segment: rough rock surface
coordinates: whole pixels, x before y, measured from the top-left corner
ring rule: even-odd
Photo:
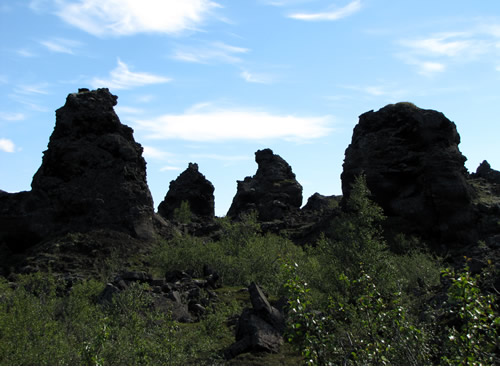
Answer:
[[[236,331],[236,342],[229,347],[225,353],[226,358],[230,359],[246,352],[278,352],[283,342],[283,335],[285,327],[285,322],[283,313],[269,303],[266,297],[258,285],[252,283],[248,288],[252,305],[251,309],[244,309],[239,319]]]
[[[204,175],[199,172],[197,163],[189,163],[188,168],[178,176],[176,180],[171,181],[169,189],[164,200],[160,204],[158,208],[158,213],[168,220],[174,219],[174,214],[175,210],[180,208],[181,203],[185,201],[189,203],[189,207],[194,219],[213,219],[215,215],[214,187],[211,182],[206,179]]]
[[[467,172],[464,166],[465,158],[459,150],[460,137],[454,123],[449,120],[440,112],[421,109],[410,103],[399,103],[394,105],[389,105],[376,112],[370,111],[360,116],[358,125],[354,129],[351,145],[346,149],[342,177],[342,186],[344,197],[349,196],[351,185],[357,175],[364,173],[374,200],[381,205],[389,219],[389,223],[397,230],[407,233],[413,233],[447,242],[457,240],[470,241],[474,234],[469,227],[474,217],[471,205],[472,196],[471,190],[466,180]]]
[[[491,183],[500,184],[500,172],[491,168],[490,164],[489,164],[485,159],[479,166],[476,171],[476,173],[471,177],[476,178],[482,178],[486,180]]]
[[[13,194],[0,193],[0,246],[3,244],[12,251],[27,248],[45,238],[69,232],[83,232],[99,229],[117,230],[139,238],[149,239],[153,237],[154,230],[153,221],[154,214],[152,198],[146,182],[146,163],[142,155],[142,146],[134,141],[132,129],[121,123],[113,108],[117,103],[117,98],[106,89],[93,90],[80,89],[78,93],[68,95],[65,105],[56,111],[56,124],[47,149],[44,153],[42,164],[34,176],[31,191]]]
[[[288,163],[278,155],[275,155],[272,150],[268,149],[260,150],[255,153],[258,169],[256,173],[253,177],[247,177],[242,181],[237,181],[237,192],[234,198],[231,206],[228,212],[228,216],[234,219],[242,215],[251,211],[256,211],[260,221],[269,221],[278,220],[290,213],[299,210],[302,204],[302,186],[297,182],[296,177]]]

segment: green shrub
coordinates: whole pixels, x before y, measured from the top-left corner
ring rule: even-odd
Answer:
[[[441,357],[442,364],[451,365],[500,365],[500,359],[499,352],[500,320],[496,295],[486,294],[480,290],[480,283],[484,275],[472,275],[467,267],[463,272],[457,272],[447,269],[442,272],[443,277],[451,283],[448,292],[449,299],[445,306],[448,317],[454,323],[451,327],[447,327],[444,334],[446,338],[443,350],[446,354]]]
[[[190,207],[190,205],[188,201],[182,201],[180,205],[180,207],[174,209],[173,215],[173,219],[178,222],[182,224],[187,224],[191,222],[192,218],[192,213]]]
[[[287,257],[300,262],[305,258],[302,249],[287,239],[274,234],[260,234],[254,217],[250,217],[246,221],[233,223],[226,220],[222,220],[223,234],[219,241],[207,241],[187,235],[179,236],[169,241],[160,242],[154,251],[151,263],[155,265],[155,272],[161,275],[170,270],[192,270],[201,276],[204,265],[208,265],[219,273],[224,284],[228,286],[247,285],[256,280],[269,291],[275,293],[280,289],[284,281],[281,277],[279,257]]]
[[[74,359],[71,346],[67,340],[63,323],[53,318],[60,313],[60,307],[59,300],[56,296],[56,283],[53,277],[39,274],[20,277],[17,288],[13,291],[8,287],[5,280],[2,281],[2,294],[0,306],[0,365],[67,365],[72,363]]]
[[[432,352],[430,341],[432,331],[421,325],[408,313],[400,298],[401,294],[384,295],[378,290],[371,277],[362,270],[358,279],[352,280],[342,273],[339,278],[344,287],[343,297],[336,299],[330,298],[328,308],[319,313],[310,307],[314,305],[309,294],[310,290],[296,273],[297,266],[293,267],[284,264],[289,278],[285,284],[288,294],[289,313],[288,318],[288,339],[300,350],[308,365],[422,365],[429,364]]]

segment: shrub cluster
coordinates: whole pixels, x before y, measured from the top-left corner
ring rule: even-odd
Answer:
[[[350,196],[341,213],[315,245],[302,248],[283,236],[262,233],[254,214],[239,223],[219,218],[223,233],[217,241],[205,240],[184,234],[167,241],[160,241],[146,260],[152,265],[150,271],[159,276],[176,269],[202,275],[204,265],[218,271],[224,286],[220,300],[198,324],[181,324],[173,321],[169,315],[156,309],[145,284],[136,284],[114,297],[111,303],[99,303],[99,296],[105,285],[105,281],[85,280],[70,287],[49,274],[20,275],[13,288],[5,279],[0,279],[0,365],[211,365],[224,363],[222,352],[234,341],[234,334],[226,324],[229,317],[241,313],[244,304],[234,292],[254,281],[261,285],[270,295],[270,300],[286,297],[288,351],[292,348],[309,365],[498,365],[500,361],[498,341],[500,327],[498,297],[483,285],[483,275],[474,275],[468,270],[448,270],[441,260],[432,256],[418,239],[399,235],[387,241],[381,228],[384,212],[370,199],[364,178],[360,177],[355,182]],[[186,203],[175,213],[179,222],[189,222],[191,215]]]

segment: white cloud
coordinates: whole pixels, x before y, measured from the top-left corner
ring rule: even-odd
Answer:
[[[438,56],[456,57],[464,55],[468,55],[469,56],[484,53],[486,46],[480,41],[469,38],[469,34],[462,32],[458,33],[443,33],[427,38],[422,38],[410,40],[406,40],[401,42],[404,46],[409,47],[415,54]]]
[[[371,97],[384,97],[390,100],[395,100],[404,96],[407,95],[407,91],[399,88],[395,84],[387,83],[381,83],[383,84],[371,85],[339,85],[339,87],[357,92],[362,93]],[[330,97],[329,100],[335,100],[335,97]],[[345,99],[345,96],[340,96],[340,98]]]
[[[143,72],[132,72],[126,64],[119,59],[118,60],[117,67],[110,72],[110,77],[105,79],[99,78],[95,78],[91,81],[91,85],[96,88],[105,87],[112,89],[127,89],[153,84],[165,83],[171,81],[171,78],[166,77]]]
[[[316,117],[301,117],[290,115],[275,115],[263,111],[248,109],[230,109],[210,108],[207,104],[190,109],[182,114],[168,114],[153,119],[136,121],[136,127],[143,129],[147,133],[146,137],[150,139],[179,139],[200,142],[215,142],[235,140],[251,140],[280,139],[288,141],[306,141],[326,136],[332,129],[327,126],[333,121],[330,116]]]
[[[19,49],[15,52],[20,56],[30,58],[38,56],[36,54],[30,50],[25,48],[20,48],[22,49]]]
[[[12,122],[17,121],[21,121],[25,119],[26,117],[24,114],[20,113],[12,113],[0,112],[0,120]]]
[[[46,83],[39,83],[37,84],[23,85],[19,85],[14,88],[14,92],[21,95],[48,95],[49,93],[47,90],[48,84]]]
[[[335,21],[349,16],[360,11],[362,7],[361,0],[354,0],[345,6],[337,9],[316,13],[294,13],[287,16],[290,18],[306,21]]]
[[[172,57],[177,60],[195,63],[202,63],[204,64],[213,62],[234,63],[241,62],[241,58],[235,55],[248,53],[250,51],[246,48],[229,45],[221,42],[213,42],[203,46],[185,46],[177,48]]]
[[[52,52],[69,54],[74,56],[75,52],[74,49],[80,46],[82,44],[77,41],[60,38],[57,38],[49,40],[42,41],[39,43]]]
[[[443,62],[436,61],[435,59],[431,61],[432,60],[423,59],[420,57],[415,57],[411,55],[401,54],[399,56],[406,64],[411,65],[415,67],[418,74],[429,77],[436,75],[437,73],[441,73],[447,70],[447,64]]]
[[[423,62],[419,62],[415,64],[418,66],[419,72],[420,74],[429,76],[438,73],[442,72],[446,70],[446,65],[438,62],[424,61]]]
[[[15,146],[13,142],[9,139],[4,138],[0,138],[0,151],[11,153],[15,152]]]
[[[132,107],[119,105],[115,107],[115,112],[119,113],[117,114],[131,115],[135,115],[140,114],[144,112],[144,109]]]
[[[170,158],[174,155],[170,153],[156,148],[151,146],[143,146],[143,154],[146,159],[166,160],[166,159]]]
[[[182,168],[174,166],[165,166],[160,169],[161,172],[170,171],[178,171],[182,170]]]
[[[221,7],[217,3],[207,0],[108,0],[81,0],[76,2],[68,0],[54,0],[57,10],[57,15],[69,24],[95,36],[116,36],[131,35],[139,33],[157,33],[176,34],[188,30],[194,30],[205,21],[215,8]]]
[[[246,70],[243,70],[240,74],[241,77],[246,81],[250,83],[254,83],[267,84],[272,83],[273,80],[271,76],[267,74],[259,73],[252,73]]]
[[[500,25],[483,23],[460,31],[443,32],[431,34],[427,36],[401,40],[398,43],[406,49],[397,55],[408,64],[416,66],[419,74],[428,76],[443,72],[450,66],[455,65],[469,63],[480,59],[484,62],[491,60],[492,64],[496,64],[498,53],[495,49],[500,45]]]

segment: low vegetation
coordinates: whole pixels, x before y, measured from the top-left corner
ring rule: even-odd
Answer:
[[[108,280],[92,279],[69,283],[49,273],[20,274],[14,282],[0,279],[0,365],[225,365],[223,351],[234,341],[234,333],[228,321],[249,305],[248,296],[238,291],[253,281],[260,284],[273,301],[286,297],[287,327],[285,344],[281,354],[259,357],[258,363],[287,365],[496,365],[500,363],[498,340],[500,329],[497,292],[488,283],[494,270],[492,265],[480,274],[472,274],[468,268],[454,270],[432,255],[419,240],[401,235],[386,241],[380,225],[384,219],[381,209],[371,201],[363,178],[359,178],[342,213],[314,246],[299,247],[285,237],[262,233],[254,215],[241,222],[219,219],[224,230],[218,242],[182,235],[158,243],[146,260],[152,265],[149,271],[158,276],[174,270],[187,270],[200,275],[207,264],[221,275],[223,287],[217,291],[219,298],[199,323],[176,323],[169,315],[155,309],[146,285],[137,283],[114,297],[111,303],[101,303],[98,298]],[[233,360],[232,364],[252,364],[256,361],[250,354]],[[187,206],[177,212],[180,222],[189,222],[190,216]]]

